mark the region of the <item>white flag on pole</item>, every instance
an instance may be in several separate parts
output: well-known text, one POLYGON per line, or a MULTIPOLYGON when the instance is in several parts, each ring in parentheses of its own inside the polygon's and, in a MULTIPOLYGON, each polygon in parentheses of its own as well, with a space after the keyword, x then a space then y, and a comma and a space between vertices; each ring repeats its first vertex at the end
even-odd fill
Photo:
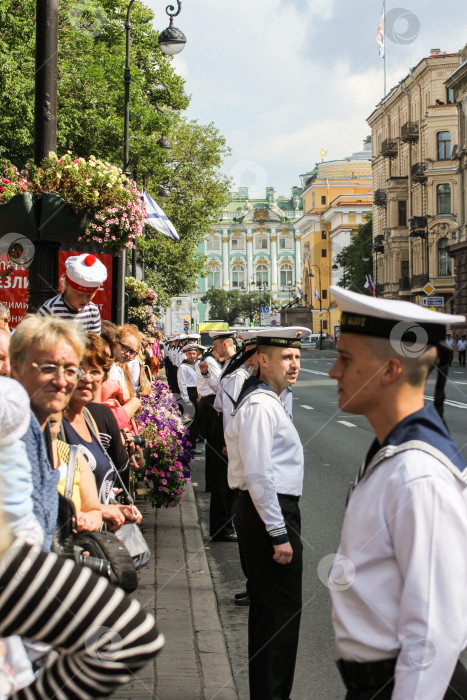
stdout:
POLYGON ((170 238, 174 240, 180 240, 178 233, 170 220, 156 202, 152 199, 148 193, 144 189, 143 194, 143 200, 146 206, 146 212, 147 214, 146 223, 170 238))

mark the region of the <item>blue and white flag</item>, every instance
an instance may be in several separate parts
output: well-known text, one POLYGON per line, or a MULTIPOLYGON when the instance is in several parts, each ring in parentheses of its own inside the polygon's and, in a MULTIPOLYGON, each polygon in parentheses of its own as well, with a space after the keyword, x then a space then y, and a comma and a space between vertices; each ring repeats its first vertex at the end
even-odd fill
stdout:
POLYGON ((377 41, 378 49, 380 57, 384 58, 385 54, 385 4, 384 0, 383 0, 383 4, 381 16, 379 24, 377 30, 377 41))
POLYGON ((165 235, 174 240, 180 240, 178 233, 170 220, 159 206, 144 189, 142 198, 145 204, 147 216, 146 223, 165 235))
POLYGON ((315 298, 319 303, 321 300, 317 289, 315 287, 314 296, 315 298))

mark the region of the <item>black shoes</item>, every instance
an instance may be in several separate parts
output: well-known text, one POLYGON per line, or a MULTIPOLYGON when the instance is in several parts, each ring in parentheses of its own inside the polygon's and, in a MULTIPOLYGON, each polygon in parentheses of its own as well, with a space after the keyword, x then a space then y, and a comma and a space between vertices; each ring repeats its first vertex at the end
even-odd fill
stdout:
POLYGON ((235 605, 240 606, 249 606, 250 604, 250 596, 247 591, 237 594, 235 594, 235 605))
POLYGON ((238 538, 236 533, 234 532, 222 532, 212 537, 212 540, 218 542, 216 541, 227 542, 238 542, 238 538))

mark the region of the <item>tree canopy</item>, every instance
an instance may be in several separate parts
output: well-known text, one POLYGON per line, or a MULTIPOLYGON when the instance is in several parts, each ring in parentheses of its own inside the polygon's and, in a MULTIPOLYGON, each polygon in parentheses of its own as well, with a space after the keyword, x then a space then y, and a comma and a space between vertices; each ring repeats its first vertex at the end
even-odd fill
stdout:
POLYGON ((338 286, 354 290, 363 293, 367 292, 364 286, 367 275, 372 275, 373 268, 372 245, 372 216, 371 212, 367 216, 365 222, 358 227, 356 232, 352 237, 351 243, 343 249, 335 258, 335 262, 342 267, 342 276, 338 283, 338 286), (362 258, 368 258, 366 261, 362 258))
MULTIPOLYGON (((147 226, 141 248, 144 252, 147 281, 157 292, 160 306, 166 305, 170 296, 194 290, 196 275, 203 272, 205 257, 197 253, 198 246, 213 217, 221 210, 227 200, 229 183, 220 170, 223 159, 229 152, 224 139, 213 124, 204 126, 183 117, 180 113, 189 105, 189 98, 184 92, 184 80, 173 70, 172 59, 159 49, 153 11, 137 0, 131 12, 130 66, 131 70, 129 148, 131 169, 141 190, 143 184, 173 222, 180 234, 180 242, 173 241, 147 226), (163 135, 173 143, 172 151, 162 150, 156 142, 163 135), (161 184, 169 188, 171 196, 167 203, 157 198, 161 184)), ((100 0, 99 4, 86 0, 59 0, 58 96, 57 117, 57 154, 70 150, 74 155, 88 158, 91 154, 121 167, 123 159, 124 68, 125 62, 125 28, 128 0, 100 0)), ((35 0, 0 0, 0 159, 21 167, 34 156, 35 0)), ((157 25, 163 30, 168 21, 165 14, 157 18, 157 25)))
POLYGON ((226 321, 231 325, 235 324, 237 318, 246 319, 253 323, 254 314, 259 314, 261 306, 272 306, 273 302, 273 297, 267 292, 258 293, 258 292, 245 293, 235 290, 228 291, 211 287, 201 299, 202 303, 210 303, 209 314, 210 319, 222 319, 226 321))

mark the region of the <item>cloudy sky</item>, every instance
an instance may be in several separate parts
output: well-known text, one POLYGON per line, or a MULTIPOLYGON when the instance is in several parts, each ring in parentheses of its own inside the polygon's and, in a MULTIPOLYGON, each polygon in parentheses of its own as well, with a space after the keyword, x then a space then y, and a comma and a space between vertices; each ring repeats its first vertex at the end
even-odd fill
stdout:
MULTIPOLYGON (((383 95, 383 61, 378 54, 376 36, 383 0, 183 0, 182 12, 174 22, 187 35, 187 46, 175 59, 176 70, 186 79, 186 91, 193 97, 187 116, 202 123, 213 122, 225 136, 233 154, 224 164, 224 171, 234 178, 235 186, 249 186, 252 196, 260 196, 266 186, 274 186, 279 194, 288 194, 292 186, 300 183, 298 175, 309 171, 320 158, 320 147, 328 150, 327 160, 342 158, 362 148, 363 139, 370 133, 366 120, 383 95)), ((434 48, 455 53, 467 43, 467 0, 386 0, 387 90, 434 48)), ((146 0, 156 13, 156 25, 160 30, 167 25, 164 0, 146 0)))

